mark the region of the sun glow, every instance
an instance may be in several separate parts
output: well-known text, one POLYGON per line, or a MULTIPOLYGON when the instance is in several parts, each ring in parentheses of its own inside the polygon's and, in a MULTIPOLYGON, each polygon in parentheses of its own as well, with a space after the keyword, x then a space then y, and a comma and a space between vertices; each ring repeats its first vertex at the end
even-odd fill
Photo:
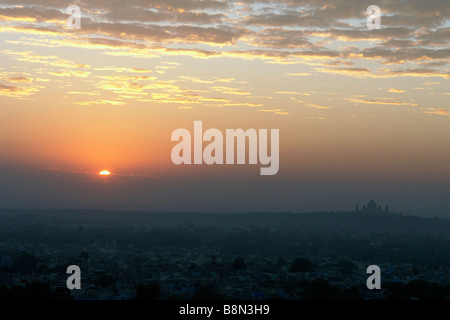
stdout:
POLYGON ((98 173, 101 175, 109 175, 112 173, 108 172, 110 171, 104 170, 98 173))

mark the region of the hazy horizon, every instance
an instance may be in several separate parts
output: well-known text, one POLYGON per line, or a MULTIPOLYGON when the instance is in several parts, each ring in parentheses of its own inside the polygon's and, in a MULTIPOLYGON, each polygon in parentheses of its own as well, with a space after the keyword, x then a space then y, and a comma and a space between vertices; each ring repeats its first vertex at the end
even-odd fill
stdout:
POLYGON ((450 6, 447 0, 390 1, 355 0, 316 1, 306 0, 278 1, 180 1, 108 1, 2 0, 0 4, 0 175, 0 208, 47 209, 47 208, 209 212, 286 211, 297 212, 351 210, 373 199, 383 207, 406 214, 450 218, 450 110, 449 106, 450 88, 450 6), (195 120, 202 121, 204 129, 279 129, 279 172, 271 176, 259 176, 260 165, 174 165, 171 160, 171 133, 180 127, 193 132, 195 120), (366 8, 377 4, 381 10, 380 29, 368 29, 366 8), (80 29, 67 28, 67 7, 72 4, 80 7, 80 29), (98 175, 103 169, 112 173, 108 176, 98 175))

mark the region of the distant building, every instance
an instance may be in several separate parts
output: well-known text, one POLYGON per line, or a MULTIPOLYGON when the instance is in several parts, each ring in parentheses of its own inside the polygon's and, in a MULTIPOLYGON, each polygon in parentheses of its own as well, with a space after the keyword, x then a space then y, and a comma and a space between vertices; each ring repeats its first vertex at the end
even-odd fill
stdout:
POLYGON ((356 205, 355 210, 355 212, 368 213, 387 213, 388 211, 388 207, 386 204, 385 210, 382 210, 382 209, 381 205, 377 205, 377 204, 372 198, 367 204, 362 206, 362 210, 358 210, 358 205, 356 205))
POLYGON ((377 210, 377 206, 374 200, 372 198, 367 205, 367 209, 365 210, 370 211, 375 211, 377 210))

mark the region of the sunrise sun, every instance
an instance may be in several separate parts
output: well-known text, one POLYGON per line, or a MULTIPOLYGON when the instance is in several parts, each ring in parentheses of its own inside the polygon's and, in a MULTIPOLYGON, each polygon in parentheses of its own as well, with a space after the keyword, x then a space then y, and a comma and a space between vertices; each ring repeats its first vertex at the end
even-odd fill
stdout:
POLYGON ((100 172, 99 171, 99 175, 105 175, 106 176, 111 174, 109 171, 105 170, 104 170, 100 172))

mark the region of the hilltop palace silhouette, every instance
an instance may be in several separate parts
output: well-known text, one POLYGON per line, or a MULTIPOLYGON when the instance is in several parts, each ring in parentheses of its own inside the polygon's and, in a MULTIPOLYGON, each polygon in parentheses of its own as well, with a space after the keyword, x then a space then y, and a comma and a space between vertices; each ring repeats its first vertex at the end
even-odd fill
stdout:
POLYGON ((377 205, 375 201, 372 198, 367 204, 366 206, 365 203, 362 207, 362 209, 359 209, 358 205, 355 205, 355 209, 354 211, 358 213, 368 214, 379 213, 389 213, 389 209, 388 205, 386 205, 384 211, 381 206, 382 205, 377 205))

